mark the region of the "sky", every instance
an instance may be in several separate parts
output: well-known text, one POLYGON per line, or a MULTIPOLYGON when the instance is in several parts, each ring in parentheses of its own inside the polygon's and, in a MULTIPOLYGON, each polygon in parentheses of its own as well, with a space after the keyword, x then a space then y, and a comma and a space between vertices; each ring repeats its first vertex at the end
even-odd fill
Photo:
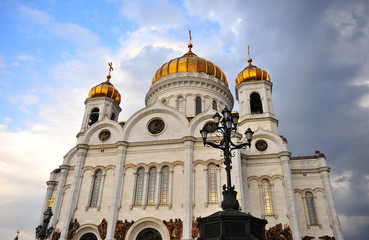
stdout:
MULTIPOLYGON (((113 62, 112 82, 122 95, 120 121, 126 120, 135 112, 143 107, 145 95, 149 89, 153 75, 162 64, 187 52, 188 30, 192 31, 193 52, 219 66, 226 75, 232 92, 235 97, 234 79, 247 65, 247 48, 249 44, 253 64, 267 71, 273 83, 273 100, 276 116, 279 121, 279 133, 288 139, 289 149, 293 156, 313 155, 317 149, 326 155, 328 164, 331 168, 331 180, 336 204, 345 240, 365 239, 369 233, 369 1, 318 0, 304 1, 289 0, 269 1, 227 0, 126 1, 114 0, 99 1, 23 0, 0 0, 0 204, 0 240, 13 239, 19 229, 19 239, 34 239, 34 229, 38 225, 50 172, 62 164, 63 157, 76 143, 76 135, 80 129, 84 112, 84 102, 91 87, 105 81, 108 70, 107 62, 113 62)), ((234 109, 239 110, 236 103, 234 109)))

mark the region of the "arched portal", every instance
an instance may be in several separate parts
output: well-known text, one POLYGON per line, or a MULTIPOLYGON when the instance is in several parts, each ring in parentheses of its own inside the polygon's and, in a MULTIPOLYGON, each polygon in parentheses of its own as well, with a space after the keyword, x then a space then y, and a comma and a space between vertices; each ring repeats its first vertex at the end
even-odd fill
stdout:
POLYGON ((156 230, 152 228, 147 228, 143 230, 138 234, 136 240, 162 240, 161 234, 156 230))
POLYGON ((95 234, 91 233, 87 233, 83 235, 80 239, 81 240, 98 240, 95 234))

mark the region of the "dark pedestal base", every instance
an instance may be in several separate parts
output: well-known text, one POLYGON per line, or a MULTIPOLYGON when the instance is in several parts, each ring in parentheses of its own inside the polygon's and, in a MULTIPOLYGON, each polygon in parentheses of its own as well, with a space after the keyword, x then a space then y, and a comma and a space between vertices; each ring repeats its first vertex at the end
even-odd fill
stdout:
POLYGON ((207 217, 201 218, 201 216, 198 220, 198 227, 200 230, 200 235, 198 240, 265 240, 265 225, 267 224, 267 220, 254 217, 249 214, 233 209, 228 209, 226 210, 217 212, 207 217))

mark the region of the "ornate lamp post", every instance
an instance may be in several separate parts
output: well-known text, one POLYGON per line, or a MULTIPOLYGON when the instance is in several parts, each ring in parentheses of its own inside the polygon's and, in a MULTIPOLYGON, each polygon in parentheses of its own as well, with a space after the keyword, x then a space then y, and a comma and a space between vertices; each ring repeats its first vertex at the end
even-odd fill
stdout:
POLYGON ((54 199, 52 196, 51 199, 49 201, 50 203, 47 209, 44 213, 44 218, 42 226, 40 224, 36 229, 36 238, 42 240, 46 240, 52 233, 54 229, 53 227, 47 228, 51 218, 53 215, 51 207, 54 200, 54 199))
POLYGON ((239 204, 236 198, 237 193, 234 189, 236 188, 231 184, 232 154, 233 150, 242 148, 248 146, 250 147, 253 133, 249 127, 245 133, 247 142, 239 144, 234 144, 231 139, 231 134, 237 132, 238 121, 239 117, 238 113, 231 113, 226 106, 222 112, 223 118, 218 112, 213 116, 214 122, 216 126, 216 130, 222 134, 223 138, 219 143, 211 142, 206 141, 209 130, 205 125, 200 132, 203 139, 204 146, 208 145, 214 148, 222 149, 225 161, 227 177, 227 185, 223 185, 223 193, 222 210, 231 209, 239 210, 239 204))
POLYGON ((205 147, 207 145, 222 150, 225 161, 227 177, 227 184, 223 184, 223 200, 221 204, 223 211, 219 211, 209 216, 198 219, 198 227, 200 230, 200 235, 198 240, 212 240, 216 239, 227 240, 265 240, 265 226, 268 222, 264 219, 255 218, 248 213, 246 213, 239 211, 239 204, 236 198, 237 193, 231 183, 231 175, 233 150, 240 149, 247 146, 250 147, 253 133, 249 127, 246 131, 245 134, 247 142, 238 144, 233 143, 231 137, 232 133, 237 133, 238 121, 239 117, 238 113, 231 113, 226 107, 222 112, 222 116, 217 112, 213 117, 216 128, 216 131, 222 135, 222 140, 215 142, 207 141, 207 134, 209 133, 209 129, 205 126, 200 131, 203 141, 205 147))

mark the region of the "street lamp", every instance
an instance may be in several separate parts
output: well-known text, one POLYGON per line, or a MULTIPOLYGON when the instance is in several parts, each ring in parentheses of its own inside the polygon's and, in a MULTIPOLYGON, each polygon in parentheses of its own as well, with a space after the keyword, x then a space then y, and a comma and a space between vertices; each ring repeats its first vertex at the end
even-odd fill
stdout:
POLYGON ((231 113, 226 106, 222 112, 222 116, 217 112, 213 117, 217 132, 221 135, 220 141, 207 141, 207 137, 209 130, 206 125, 200 130, 204 145, 207 145, 222 150, 225 161, 227 177, 227 184, 223 184, 223 200, 221 205, 223 210, 214 213, 206 217, 199 217, 197 226, 200 231, 200 235, 197 240, 212 240, 216 239, 229 240, 265 240, 265 227, 267 223, 267 220, 254 217, 249 213, 241 212, 239 206, 238 200, 236 198, 237 193, 231 183, 232 158, 234 155, 231 151, 245 147, 251 147, 251 142, 253 133, 249 127, 244 134, 247 141, 244 143, 236 144, 232 142, 231 135, 237 132, 239 115, 236 113, 231 113))
POLYGON ((239 144, 232 143, 231 134, 237 132, 238 122, 239 117, 238 113, 231 113, 226 106, 222 112, 222 116, 217 112, 213 117, 216 126, 216 130, 222 135, 222 139, 218 143, 214 142, 207 142, 207 137, 209 130, 205 125, 200 131, 205 147, 207 145, 222 150, 225 161, 227 177, 227 184, 223 186, 223 193, 222 210, 230 209, 239 210, 239 204, 236 198, 237 193, 234 189, 236 188, 231 184, 232 155, 232 151, 236 149, 240 149, 244 147, 250 147, 253 133, 249 127, 245 133, 247 142, 239 144))
POLYGON ((50 203, 47 209, 44 213, 44 218, 42 226, 40 224, 36 229, 36 238, 42 240, 46 240, 52 233, 54 229, 53 227, 47 228, 51 218, 53 215, 51 207, 54 200, 54 199, 52 196, 50 200, 48 200, 50 203))

